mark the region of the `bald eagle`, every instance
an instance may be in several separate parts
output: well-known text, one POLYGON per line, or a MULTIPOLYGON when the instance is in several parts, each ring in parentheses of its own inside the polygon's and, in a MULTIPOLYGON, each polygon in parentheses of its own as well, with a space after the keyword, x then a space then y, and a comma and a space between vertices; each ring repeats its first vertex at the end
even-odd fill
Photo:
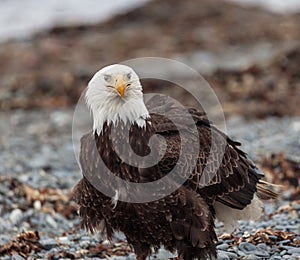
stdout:
POLYGON ((81 139, 80 161, 83 177, 73 189, 74 198, 78 202, 82 226, 92 232, 99 232, 111 239, 115 231, 122 231, 133 248, 138 259, 144 259, 162 246, 172 252, 177 251, 179 259, 212 259, 216 257, 216 243, 217 239, 214 227, 215 218, 223 221, 226 227, 232 230, 240 219, 254 219, 260 216, 263 204, 259 198, 267 198, 276 196, 261 179, 263 175, 243 151, 238 148, 240 144, 226 136, 208 121, 205 113, 192 108, 187 110, 195 127, 186 121, 186 117, 180 109, 172 104, 170 105, 165 97, 154 96, 149 102, 155 104, 158 113, 150 113, 144 103, 141 83, 133 69, 125 65, 115 64, 104 68, 97 72, 89 83, 85 95, 85 100, 93 115, 93 129, 81 139), (176 170, 179 176, 184 177, 184 181, 178 184, 178 178, 167 177, 159 190, 147 190, 152 199, 139 201, 146 191, 137 187, 134 192, 129 190, 130 183, 141 184, 159 181, 173 171, 178 163, 176 170), (217 159, 211 140, 213 133, 225 151, 222 157, 217 159), (159 158, 157 163, 146 166, 141 163, 154 150, 159 158), (199 146, 197 152, 188 149, 182 154, 181 147, 182 142, 191 148, 196 141, 199 146), (180 120, 176 126, 164 112, 180 120), (193 167, 188 169, 193 153, 196 159, 193 167), (158 138, 151 144, 152 137, 159 134, 163 139, 158 138), (170 192, 166 192, 173 183, 177 187, 170 192), (205 167, 209 178, 203 178, 205 167), (115 178, 126 182, 119 185, 115 178), (218 159, 220 163, 217 167, 213 167, 218 159))

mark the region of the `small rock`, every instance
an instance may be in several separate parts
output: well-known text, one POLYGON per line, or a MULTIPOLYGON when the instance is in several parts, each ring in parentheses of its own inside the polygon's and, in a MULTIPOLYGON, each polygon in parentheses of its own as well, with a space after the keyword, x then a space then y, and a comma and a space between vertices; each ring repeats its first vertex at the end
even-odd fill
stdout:
POLYGON ((269 259, 276 260, 281 260, 282 259, 281 256, 273 256, 269 259))
POLYGON ((277 236, 273 235, 269 235, 269 238, 274 241, 275 241, 279 238, 277 236))
POLYGON ((21 210, 17 208, 18 209, 14 209, 11 213, 9 217, 9 218, 11 221, 11 222, 15 223, 21 220, 22 216, 23 215, 21 210))
POLYGON ((281 241, 280 242, 281 245, 287 244, 291 242, 290 240, 283 240, 281 241))
POLYGON ((269 257, 269 254, 267 250, 260 249, 258 250, 253 251, 253 255, 254 254, 258 257, 262 258, 266 258, 269 257))
POLYGON ((257 260, 257 256, 253 254, 249 254, 251 255, 245 255, 247 256, 243 257, 243 259, 252 260, 257 260))
POLYGON ((267 250, 267 245, 264 243, 260 243, 256 245, 257 248, 258 246, 258 248, 263 250, 267 250))
POLYGON ((40 244, 42 245, 44 249, 48 250, 57 246, 57 242, 54 239, 50 238, 43 238, 39 240, 40 244))
MULTIPOLYGON (((236 253, 230 252, 227 251, 226 253, 224 250, 223 254, 224 253, 231 259, 237 259, 237 257, 238 257, 236 253)), ((221 250, 218 252, 223 252, 221 250)))
POLYGON ((218 245, 216 248, 220 250, 224 250, 228 249, 229 245, 225 243, 218 245))
POLYGON ((238 255, 241 256, 246 256, 246 253, 241 250, 237 250, 238 255))
POLYGON ((102 243, 102 245, 106 246, 110 244, 110 241, 107 239, 105 239, 102 243))
POLYGON ((256 250, 256 246, 247 242, 241 242, 238 246, 238 248, 244 252, 251 252, 255 250, 256 250))
POLYGON ((288 253, 291 254, 300 254, 300 247, 298 248, 293 248, 288 250, 288 253))
POLYGON ((225 253, 227 252, 218 251, 218 260, 230 260, 230 257, 225 253))
POLYGON ((82 241, 87 240, 89 241, 91 238, 88 236, 82 236, 80 240, 82 241))
POLYGON ((82 240, 84 241, 80 241, 79 244, 81 248, 88 248, 90 244, 90 241, 86 240, 82 240))
POLYGON ((294 248, 295 247, 285 245, 281 245, 281 249, 282 248, 288 251, 289 250, 294 248))
POLYGON ((55 229, 57 228, 57 224, 55 220, 49 215, 47 215, 45 219, 46 223, 50 226, 55 229))
POLYGON ((297 203, 293 204, 292 203, 292 207, 296 210, 300 210, 300 204, 295 204, 297 203))
POLYGON ((33 205, 34 209, 39 210, 41 209, 41 205, 42 206, 40 201, 39 200, 35 200, 37 201, 34 201, 33 205))
POLYGON ((287 252, 287 250, 282 250, 280 253, 281 256, 285 255, 287 252))
POLYGON ((69 244, 70 242, 67 236, 62 236, 64 237, 59 237, 58 240, 59 243, 62 244, 69 244))
POLYGON ((12 260, 25 260, 25 258, 24 258, 18 254, 13 254, 12 256, 12 260))
MULTIPOLYGON (((152 259, 167 259, 174 258, 178 255, 174 254, 173 254, 166 250, 162 247, 163 248, 160 248, 158 252, 154 256, 152 259)), ((136 259, 134 258, 129 258, 132 259, 136 259)), ((127 257, 126 259, 128 259, 127 257)))

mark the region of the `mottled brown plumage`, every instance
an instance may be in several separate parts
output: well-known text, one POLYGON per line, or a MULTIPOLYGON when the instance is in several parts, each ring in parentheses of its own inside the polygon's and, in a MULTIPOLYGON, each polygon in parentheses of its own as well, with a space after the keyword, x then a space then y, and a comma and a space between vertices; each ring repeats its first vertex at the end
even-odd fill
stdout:
MULTIPOLYGON (((101 128, 101 132, 93 131, 82 137, 81 142, 80 162, 84 178, 74 187, 74 197, 80 207, 79 214, 82 219, 82 226, 93 232, 98 231, 111 239, 115 231, 120 231, 124 233, 128 241, 133 247, 138 259, 144 259, 152 253, 151 248, 157 250, 162 244, 167 249, 173 252, 177 250, 180 259, 193 259, 216 258, 216 252, 215 243, 217 239, 214 229, 214 220, 216 216, 217 204, 240 211, 249 205, 253 199, 257 189, 257 185, 262 175, 255 166, 239 148, 239 143, 232 140, 213 126, 207 119, 205 113, 189 108, 189 113, 193 119, 194 129, 180 109, 163 97, 155 96, 148 103, 154 110, 145 120, 145 127, 141 127, 134 123, 124 123, 120 122, 114 126, 105 122, 101 128), (170 194, 157 200, 143 203, 134 203, 126 202, 129 196, 139 196, 143 191, 137 189, 134 195, 128 193, 124 185, 117 196, 120 200, 116 202, 95 188, 101 186, 113 195, 117 185, 108 174, 110 172, 128 182, 143 183, 159 180, 173 170, 178 161, 180 154, 184 159, 180 164, 178 173, 188 178, 183 185, 170 194), (133 154, 147 158, 152 149, 161 159, 158 163, 150 167, 139 167, 133 154), (184 171, 191 162, 194 152, 193 143, 201 141, 196 156, 196 167, 190 172, 184 171), (183 155, 179 153, 183 142, 190 148, 183 155), (224 148, 224 156, 219 158, 216 149, 224 148), (125 145, 128 137, 129 132, 129 142, 132 149, 125 145), (165 141, 158 138, 151 138, 158 133, 165 141), (213 136, 217 141, 218 147, 211 141, 213 136), (176 126, 169 118, 176 118, 176 126), (123 154, 129 160, 124 163, 123 154), (113 144, 118 144, 117 152, 113 144), (220 159, 221 165, 216 163, 220 159), (208 156, 212 152, 214 156, 208 156), (106 167, 101 163, 102 159, 106 167), (205 166, 207 171, 204 173, 205 166)), ((171 178, 166 185, 177 181, 171 178)))

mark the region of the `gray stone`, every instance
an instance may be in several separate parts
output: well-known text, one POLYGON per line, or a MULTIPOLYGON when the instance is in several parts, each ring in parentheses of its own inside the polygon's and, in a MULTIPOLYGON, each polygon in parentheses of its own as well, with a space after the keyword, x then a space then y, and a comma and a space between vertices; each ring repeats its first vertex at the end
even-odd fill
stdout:
POLYGON ((25 260, 25 258, 24 258, 18 254, 13 254, 12 256, 12 260, 25 260))
POLYGON ((230 260, 230 257, 225 253, 227 252, 218 251, 218 260, 230 260))
POLYGON ((215 247, 220 250, 224 250, 228 249, 229 245, 225 243, 218 245, 215 247))
POLYGON ((222 250, 218 250, 218 259, 235 259, 237 258, 237 254, 222 250), (220 257, 224 257, 225 258, 220 258, 220 257), (226 258, 227 257, 229 258, 226 258))
POLYGON ((280 241, 280 244, 282 245, 292 242, 289 240, 284 240, 280 241))
POLYGON ((256 246, 250 243, 246 242, 241 242, 238 246, 238 248, 244 252, 251 252, 256 250, 256 246))
POLYGON ((228 252, 225 252, 227 256, 231 259, 236 259, 238 257, 236 253, 230 252, 226 251, 228 252))
POLYGON ((288 250, 288 253, 291 254, 300 254, 300 247, 296 248, 292 248, 288 250))
POLYGON ((247 255, 242 258, 244 259, 253 260, 257 260, 257 256, 253 254, 249 254, 251 255, 247 255))
POLYGON ((16 223, 20 221, 22 217, 23 214, 21 210, 17 208, 13 210, 10 214, 9 219, 12 221, 10 222, 16 223))
POLYGON ((256 247, 263 250, 267 250, 267 245, 264 243, 260 243, 256 245, 256 247))
POLYGON ((70 242, 67 236, 63 236, 58 238, 58 242, 61 244, 69 244, 70 242))
POLYGON ((46 215, 46 216, 45 220, 47 224, 51 227, 55 229, 57 228, 57 224, 55 220, 49 215, 46 215))
POLYGON ((48 250, 57 246, 58 245, 56 241, 57 240, 55 240, 52 238, 41 238, 39 241, 41 245, 42 245, 44 249, 48 250))
POLYGON ((81 248, 88 248, 90 244, 90 241, 86 240, 82 240, 84 241, 80 241, 79 244, 81 248))
POLYGON ((271 240, 275 241, 279 238, 278 237, 274 235, 273 237, 273 235, 269 235, 269 237, 271 240))
POLYGON ((237 250, 238 255, 241 256, 245 256, 249 253, 248 252, 246 253, 241 250, 237 250))
POLYGON ((261 250, 257 250, 253 251, 253 255, 254 254, 259 257, 263 257, 264 258, 269 257, 269 252, 268 254, 267 250, 259 249, 261 250))

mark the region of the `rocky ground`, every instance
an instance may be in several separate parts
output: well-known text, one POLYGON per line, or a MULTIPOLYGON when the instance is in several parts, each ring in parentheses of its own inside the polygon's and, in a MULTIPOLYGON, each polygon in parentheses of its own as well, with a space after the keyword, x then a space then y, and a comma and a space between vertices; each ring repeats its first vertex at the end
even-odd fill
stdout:
MULTIPOLYGON (((88 258, 134 259, 131 248, 127 244, 122 234, 116 234, 113 245, 95 235, 91 235, 80 229, 75 204, 69 200, 70 189, 82 177, 74 155, 72 136, 72 121, 75 104, 93 73, 104 65, 122 61, 126 59, 147 56, 159 56, 173 58, 186 62, 201 72, 217 94, 226 116, 228 133, 234 138, 242 142, 249 155, 264 171, 268 179, 282 186, 282 195, 278 201, 266 203, 264 216, 256 222, 241 222, 241 228, 232 234, 224 234, 222 223, 217 223, 219 259, 300 259, 300 182, 300 111, 299 107, 300 95, 300 14, 275 15, 255 8, 245 9, 235 5, 215 0, 199 1, 162 0, 149 2, 144 6, 123 15, 117 16, 104 23, 91 26, 59 27, 36 36, 30 40, 2 43, 0 47, 0 133, 0 259, 73 259, 88 258)), ((165 82, 162 87, 187 104, 193 103, 183 90, 171 88, 169 83, 165 82)), ((162 86, 150 80, 144 82, 145 92, 151 93, 159 90, 162 86)), ((165 259, 172 256, 162 250, 152 258, 165 259)), ((75 140, 75 148, 79 142, 75 140)))

